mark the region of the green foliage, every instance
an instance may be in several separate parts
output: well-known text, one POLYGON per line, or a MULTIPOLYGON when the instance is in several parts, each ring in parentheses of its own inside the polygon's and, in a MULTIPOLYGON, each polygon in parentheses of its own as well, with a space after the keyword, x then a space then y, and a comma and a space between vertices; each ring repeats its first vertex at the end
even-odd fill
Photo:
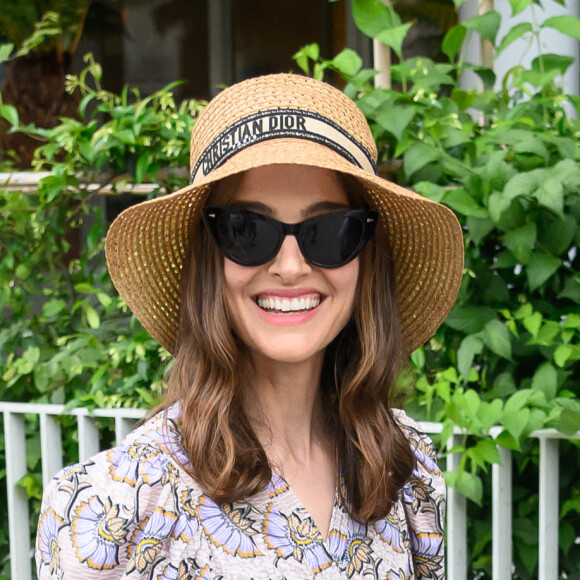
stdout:
MULTIPOLYGON (((364 70, 353 58, 324 60, 313 45, 298 53, 297 64, 308 74, 311 69, 321 78, 325 70, 338 71, 346 81, 345 92, 354 99, 366 115, 376 140, 383 171, 397 171, 394 180, 452 208, 464 229, 465 272, 457 303, 432 341, 411 356, 416 375, 416 391, 407 405, 413 416, 444 422, 441 440, 446 441, 457 426, 465 434, 460 445, 451 450, 463 453, 458 471, 446 474, 447 482, 470 498, 470 527, 477 542, 470 546, 473 571, 490 576, 490 492, 482 475, 500 461, 496 443, 515 452, 515 559, 517 578, 536 578, 537 552, 537 443, 527 437, 533 430, 551 427, 570 435, 580 428, 580 258, 578 254, 580 211, 580 151, 577 145, 580 122, 567 114, 566 106, 580 112, 580 98, 564 94, 558 80, 574 60, 557 54, 541 54, 526 71, 522 66, 510 71, 496 92, 494 71, 465 62, 463 52, 470 35, 477 34, 493 43, 496 56, 520 38, 540 39, 544 29, 552 28, 577 39, 580 20, 569 15, 534 23, 523 22, 511 28, 503 38, 498 38, 500 15, 492 11, 464 21, 449 31, 442 44, 449 61, 441 64, 424 57, 403 58, 391 68, 393 90, 373 87, 374 71, 364 70), (479 75, 483 89, 463 89, 457 79, 468 69, 479 75)), ((570 499, 561 514, 560 561, 569 578, 580 573, 577 544, 569 540, 580 535, 580 505, 570 499)), ((398 24, 387 7, 377 0, 353 2, 356 24, 374 39, 398 24)), ((579 463, 578 444, 562 444, 561 498, 577 498, 580 490, 575 474, 579 463)), ((533 2, 511 1, 516 15, 533 2)), ((537 6, 531 6, 537 22, 537 6)))
MULTIPOLYGON (((68 78, 68 89, 81 91, 80 120, 64 119, 53 130, 18 126, 18 118, 7 108, 0 108, 0 114, 12 124, 14 130, 23 130, 40 140, 33 162, 38 170, 50 170, 50 174, 39 182, 38 193, 32 194, 0 188, 0 311, 4 312, 0 330, 0 400, 63 403, 69 407, 154 407, 163 389, 163 374, 170 357, 141 327, 114 290, 104 264, 104 236, 108 225, 99 202, 104 191, 115 196, 131 190, 133 184, 149 181, 157 183, 153 196, 186 184, 188 171, 176 171, 189 165, 189 135, 203 103, 195 101, 174 102, 171 85, 143 99, 136 90, 125 89, 119 96, 103 90, 99 85, 101 68, 87 55, 87 68, 78 76, 68 78)), ((40 498, 40 455, 33 452, 39 429, 32 421, 27 424, 29 473, 20 483, 31 498, 40 498)), ((76 433, 69 425, 64 438, 66 461, 75 461, 76 433)), ((8 578, 7 542, 0 542, 0 578, 8 578)), ((0 529, 6 520, 6 505, 0 504, 0 529)), ((0 473, 0 491, 4 484, 5 473, 0 473)), ((5 444, 0 438, 0 455, 5 444)))

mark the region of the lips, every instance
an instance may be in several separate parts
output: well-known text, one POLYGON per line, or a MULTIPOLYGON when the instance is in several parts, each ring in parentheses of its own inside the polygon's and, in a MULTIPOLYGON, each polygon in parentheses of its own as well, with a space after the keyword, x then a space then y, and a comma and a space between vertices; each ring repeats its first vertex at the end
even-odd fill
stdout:
POLYGON ((306 312, 312 310, 318 306, 323 299, 321 295, 317 293, 309 293, 307 294, 292 296, 284 296, 272 294, 260 295, 255 298, 257 305, 264 311, 275 314, 294 314, 298 312, 306 312))

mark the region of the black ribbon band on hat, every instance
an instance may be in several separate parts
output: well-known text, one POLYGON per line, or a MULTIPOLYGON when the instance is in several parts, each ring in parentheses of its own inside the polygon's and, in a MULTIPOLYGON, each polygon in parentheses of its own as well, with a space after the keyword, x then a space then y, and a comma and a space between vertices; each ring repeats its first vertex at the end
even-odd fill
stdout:
POLYGON ((191 174, 190 185, 196 180, 206 176, 244 148, 266 140, 278 138, 300 138, 323 144, 341 155, 351 163, 362 169, 377 174, 376 164, 370 152, 339 125, 327 118, 314 112, 295 109, 273 109, 256 113, 238 120, 217 136, 200 156, 191 174))

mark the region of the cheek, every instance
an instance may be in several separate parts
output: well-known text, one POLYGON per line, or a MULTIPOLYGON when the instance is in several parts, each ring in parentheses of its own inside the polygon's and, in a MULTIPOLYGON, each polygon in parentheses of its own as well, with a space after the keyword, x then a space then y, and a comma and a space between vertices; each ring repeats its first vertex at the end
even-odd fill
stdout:
POLYGON ((234 317, 237 311, 236 304, 239 307, 243 300, 248 299, 248 290, 250 283, 254 277, 256 268, 241 266, 227 259, 224 259, 224 294, 226 302, 226 307, 234 317))
POLYGON ((343 296, 345 303, 348 303, 351 312, 352 310, 358 282, 360 267, 359 257, 344 266, 334 271, 334 284, 343 296))

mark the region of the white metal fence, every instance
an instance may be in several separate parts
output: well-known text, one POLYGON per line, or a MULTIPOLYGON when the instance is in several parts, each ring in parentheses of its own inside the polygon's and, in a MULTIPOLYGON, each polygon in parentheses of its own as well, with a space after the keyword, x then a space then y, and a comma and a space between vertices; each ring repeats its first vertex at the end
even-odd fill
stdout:
MULTIPOLYGON (((0 402, 0 408, 4 421, 8 514, 12 580, 28 580, 32 579, 28 497, 24 488, 17 484, 27 473, 26 451, 25 415, 39 416, 41 448, 42 480, 45 486, 58 470, 62 468, 62 449, 61 426, 56 417, 64 413, 76 417, 78 430, 79 459, 85 460, 99 451, 99 430, 95 419, 104 418, 114 419, 116 441, 120 442, 131 430, 135 421, 145 416, 145 411, 136 409, 101 409, 90 412, 86 409, 75 409, 65 412, 65 406, 0 402)), ((539 580, 558 580, 558 535, 559 513, 558 499, 559 461, 559 439, 580 439, 580 430, 572 437, 565 436, 554 430, 540 430, 529 435, 540 440, 539 507, 539 580)), ((503 465, 492 465, 492 575, 494 580, 507 580, 511 578, 512 560, 512 459, 510 450, 498 448, 503 465)), ((446 563, 448 580, 467 580, 466 498, 452 489, 448 489, 447 506, 447 546, 446 563)), ((425 433, 436 434, 442 431, 439 423, 421 423, 425 433)), ((447 470, 458 469, 460 454, 451 454, 447 460, 447 470)), ((463 436, 456 432, 449 443, 451 447, 460 444, 463 436)))

